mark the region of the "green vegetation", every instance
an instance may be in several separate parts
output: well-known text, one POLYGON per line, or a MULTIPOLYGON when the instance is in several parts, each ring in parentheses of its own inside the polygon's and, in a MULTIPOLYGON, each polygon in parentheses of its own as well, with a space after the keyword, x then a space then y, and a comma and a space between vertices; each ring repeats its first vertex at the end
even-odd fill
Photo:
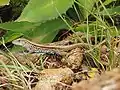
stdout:
MULTIPOLYGON (((79 1, 71 0, 62 1, 60 0, 46 0, 44 1, 30 0, 26 6, 22 4, 21 5, 25 6, 19 18, 15 21, 14 21, 3 23, 0 24, 0 28, 4 29, 8 31, 4 37, 5 41, 5 42, 9 42, 21 36, 22 35, 32 40, 33 39, 34 40, 35 38, 39 39, 35 41, 40 42, 51 42, 55 36, 55 34, 57 34, 59 29, 63 29, 63 28, 75 30, 80 31, 85 31, 91 33, 93 33, 94 29, 97 32, 99 29, 99 32, 104 31, 114 32, 114 35, 112 32, 112 35, 116 36, 116 32, 119 33, 114 26, 114 22, 112 18, 112 16, 120 14, 119 11, 120 7, 118 6, 113 6, 109 4, 114 3, 118 2, 116 0, 116 2, 112 0, 107 0, 104 2, 97 0, 77 0, 79 1), (70 21, 79 22, 80 22, 76 28, 72 28, 71 25, 74 24, 70 21), (112 25, 110 26, 105 19, 105 17, 109 17, 112 22, 112 25), (88 20, 91 18, 93 18, 96 20, 92 21, 88 20), (13 33, 12 38, 10 38, 11 36, 11 32, 13 33), (54 26, 54 23, 56 23, 58 24, 54 26), (48 33, 48 35, 44 35, 47 33, 48 33), (107 6, 108 8, 104 7, 107 6), (37 35, 35 34, 36 32, 37 34, 37 35), (65 13, 67 12, 68 14, 65 13), (88 30, 89 28, 89 32, 88 30)), ((21 0, 22 3, 25 3, 24 0, 21 0)), ((14 2, 15 2, 15 0, 11 1, 14 2)))
MULTIPOLYGON (((3 45, 7 50, 10 54, 10 56, 2 52, 0 52, 1 53, 13 60, 14 64, 13 66, 7 65, 9 66, 5 65, 1 60, 0 63, 1 63, 0 67, 4 67, 11 77, 11 82, 15 84, 19 84, 14 81, 18 77, 12 76, 13 74, 8 68, 12 69, 16 71, 20 74, 21 67, 23 71, 30 71, 31 69, 31 68, 21 65, 12 54, 5 45, 6 44, 20 37, 24 37, 36 42, 37 43, 48 43, 52 42, 55 37, 61 29, 66 29, 73 32, 73 33, 78 32, 84 33, 84 38, 85 36, 87 44, 92 44, 93 40, 92 42, 91 36, 92 37, 94 38, 94 42, 95 48, 90 48, 90 50, 86 51, 88 56, 89 57, 93 59, 97 67, 100 68, 105 69, 105 68, 102 62, 100 62, 100 47, 103 43, 104 44, 108 47, 109 51, 110 51, 108 61, 108 65, 106 65, 106 70, 111 70, 111 69, 119 66, 119 55, 117 58, 114 54, 114 45, 111 45, 111 39, 119 36, 120 32, 120 5, 119 0, 10 0, 10 4, 12 8, 12 15, 13 15, 10 21, 4 22, 3 22, 1 18, 0 29, 2 33, 3 29, 5 31, 4 35, 0 35, 1 37, 0 41, 0 45, 4 44, 3 45), (18 4, 19 8, 16 8, 18 4)), ((6 2, 2 2, 6 0, 2 0, 0 2, 0 6, 3 7, 3 5, 7 5, 9 0, 8 0, 6 2)), ((32 69, 34 69, 35 67, 33 64, 32 69)), ((23 87, 22 87, 17 86, 21 89, 23 89, 23 87)), ((12 47, 13 51, 16 47, 12 47)), ((22 75, 20 76, 24 79, 22 75)), ((20 81, 22 81, 21 79, 20 77, 20 81)), ((27 82, 23 82, 21 83, 25 83, 27 82)), ((117 45, 116 43, 115 46, 117 45)))

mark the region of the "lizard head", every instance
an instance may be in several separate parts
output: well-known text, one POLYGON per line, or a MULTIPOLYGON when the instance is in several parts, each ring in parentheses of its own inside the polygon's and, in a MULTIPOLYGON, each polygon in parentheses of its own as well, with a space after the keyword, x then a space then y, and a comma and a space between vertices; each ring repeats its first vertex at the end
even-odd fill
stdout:
POLYGON ((27 43, 27 40, 23 38, 18 38, 20 39, 17 39, 11 42, 14 43, 12 44, 23 46, 27 43))

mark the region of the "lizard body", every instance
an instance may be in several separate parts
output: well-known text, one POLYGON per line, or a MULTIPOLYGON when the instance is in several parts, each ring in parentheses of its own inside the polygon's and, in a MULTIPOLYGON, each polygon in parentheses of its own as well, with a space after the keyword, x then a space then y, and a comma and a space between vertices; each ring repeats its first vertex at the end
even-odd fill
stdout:
POLYGON ((13 44, 22 46, 28 50, 29 52, 40 53, 56 54, 61 54, 59 55, 63 54, 60 52, 63 52, 71 50, 77 47, 86 47, 84 48, 88 47, 88 45, 84 43, 79 43, 65 46, 61 46, 51 45, 41 44, 37 44, 28 40, 23 38, 18 38, 20 39, 17 39, 12 42, 13 44))

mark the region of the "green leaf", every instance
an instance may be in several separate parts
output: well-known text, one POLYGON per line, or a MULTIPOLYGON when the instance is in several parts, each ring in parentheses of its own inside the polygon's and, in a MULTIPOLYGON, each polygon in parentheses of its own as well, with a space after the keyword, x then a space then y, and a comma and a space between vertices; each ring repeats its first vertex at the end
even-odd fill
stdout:
POLYGON ((0 6, 8 5, 9 4, 9 0, 0 0, 0 6))
POLYGON ((102 11, 103 6, 109 5, 111 3, 115 1, 118 1, 116 0, 105 0, 104 3, 103 1, 99 7, 99 11, 101 9, 102 11))
POLYGON ((103 25, 102 27, 102 23, 98 21, 95 21, 91 23, 87 25, 88 24, 82 24, 78 25, 75 29, 75 31, 79 31, 87 34, 87 29, 89 29, 89 34, 91 34, 93 36, 97 35, 100 36, 106 36, 107 33, 111 34, 109 35, 113 37, 118 36, 118 34, 120 34, 119 30, 115 29, 117 28, 113 26, 109 27, 109 29, 104 27, 103 25), (97 33, 96 34, 96 32, 97 32, 97 33))
POLYGON ((84 24, 79 24, 81 25, 77 25, 79 26, 75 28, 75 31, 79 31, 85 33, 87 33, 87 28, 89 28, 89 33, 93 34, 94 33, 94 29, 96 25, 94 24, 88 24, 90 25, 84 24))
POLYGON ((3 36, 5 40, 5 43, 10 42, 15 39, 25 34, 23 33, 30 30, 31 30, 35 28, 37 27, 35 26, 39 23, 22 22, 8 22, 6 23, 2 23, 0 24, 0 28, 1 28, 7 31, 7 33, 3 36))
POLYGON ((68 28, 64 21, 59 18, 56 19, 52 20, 51 20, 41 24, 42 23, 38 23, 22 22, 12 22, 4 23, 0 24, 0 28, 5 29, 3 30, 7 30, 7 34, 4 35, 5 41, 5 42, 9 42, 23 35, 23 36, 28 38, 38 43, 41 42, 51 42, 54 38, 58 32, 60 28, 61 29, 66 28, 66 29, 68 28))
POLYGON ((31 39, 31 40, 35 42, 40 43, 42 42, 43 43, 51 42, 54 38, 58 32, 60 28, 61 29, 67 29, 68 27, 64 21, 59 18, 56 19, 52 20, 51 20, 41 24, 34 29, 32 30, 30 30, 24 33, 24 35, 31 39))
POLYGON ((99 14, 104 15, 116 15, 120 14, 120 6, 115 7, 109 8, 100 12, 99 13, 99 14))
POLYGON ((19 37, 23 35, 22 33, 17 33, 10 31, 8 32, 6 32, 8 33, 3 36, 5 43, 6 43, 10 42, 19 37))
POLYGON ((72 6, 73 2, 73 0, 30 0, 28 4, 23 11, 21 15, 18 19, 17 21, 24 21, 35 22, 39 22, 47 20, 50 20, 58 17, 60 13, 61 14, 62 14, 66 12, 67 9, 68 11, 68 8, 72 6))
POLYGON ((120 33, 119 29, 118 31, 113 25, 111 28, 110 26, 109 33, 112 37, 118 36, 120 33))
POLYGON ((21 33, 26 32, 24 31, 30 30, 36 27, 36 23, 24 22, 9 22, 5 23, 1 23, 0 25, 0 28, 4 29, 4 30, 16 32, 19 33, 17 32, 21 33))
POLYGON ((78 0, 79 3, 76 4, 78 4, 81 11, 81 15, 82 14, 81 16, 83 16, 84 19, 86 19, 89 15, 92 10, 94 5, 98 0, 78 0))
POLYGON ((102 3, 105 5, 107 5, 114 1, 118 1, 116 0, 106 0, 102 3))

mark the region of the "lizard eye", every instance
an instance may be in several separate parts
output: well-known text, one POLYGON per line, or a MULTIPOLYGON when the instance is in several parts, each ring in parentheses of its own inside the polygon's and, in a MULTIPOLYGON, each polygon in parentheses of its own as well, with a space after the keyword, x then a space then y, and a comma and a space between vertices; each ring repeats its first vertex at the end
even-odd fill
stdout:
POLYGON ((18 40, 17 42, 22 43, 22 40, 18 40))
POLYGON ((20 40, 17 41, 20 42, 20 40))

